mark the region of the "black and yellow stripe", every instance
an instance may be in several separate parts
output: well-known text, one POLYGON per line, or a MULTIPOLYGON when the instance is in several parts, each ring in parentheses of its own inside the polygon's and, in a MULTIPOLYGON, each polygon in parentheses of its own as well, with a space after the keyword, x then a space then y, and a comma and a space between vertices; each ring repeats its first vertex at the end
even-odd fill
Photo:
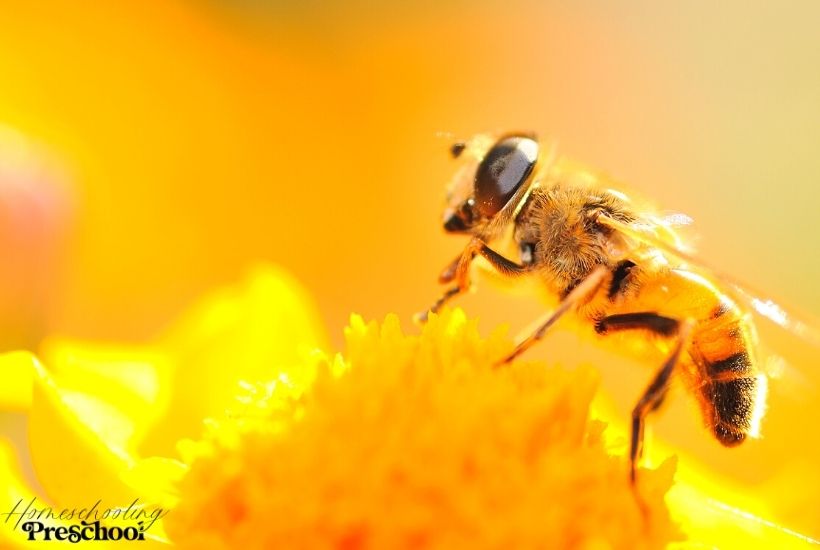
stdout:
POLYGON ((751 322, 733 300, 719 290, 707 279, 682 269, 666 269, 652 270, 628 259, 611 265, 609 278, 590 311, 599 312, 592 320, 597 334, 604 335, 624 331, 640 330, 664 338, 675 338, 683 321, 687 319, 694 320, 691 338, 681 359, 691 366, 680 370, 679 374, 690 377, 689 386, 693 388, 703 411, 705 421, 721 444, 728 446, 737 445, 756 432, 756 414, 761 408, 765 382, 761 377, 755 356, 755 344, 751 322))
POLYGON ((706 382, 701 389, 706 402, 712 405, 704 410, 718 440, 725 446, 734 446, 740 444, 754 428, 753 424, 756 400, 760 398, 760 382, 757 366, 753 357, 754 342, 748 322, 734 303, 724 296, 718 295, 719 303, 713 310, 710 318, 699 324, 693 339, 693 356, 699 360, 706 382))

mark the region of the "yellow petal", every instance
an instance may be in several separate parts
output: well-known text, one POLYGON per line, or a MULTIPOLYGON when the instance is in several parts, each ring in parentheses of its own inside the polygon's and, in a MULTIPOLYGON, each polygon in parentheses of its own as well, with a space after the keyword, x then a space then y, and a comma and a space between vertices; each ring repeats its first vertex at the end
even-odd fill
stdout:
MULTIPOLYGON (((768 518, 772 518, 772 507, 758 488, 737 485, 728 480, 718 478, 694 458, 670 447, 662 441, 654 441, 645 451, 644 462, 648 464, 657 463, 673 455, 680 458, 675 476, 676 480, 667 494, 667 502, 672 516, 681 526, 690 542, 672 545, 676 548, 762 549, 775 548, 782 549, 817 547, 820 543, 802 534, 783 527, 768 518)), ((608 425, 606 437, 611 449, 619 449, 622 453, 629 435, 627 426, 615 411, 614 405, 603 396, 598 395, 594 409, 595 416, 604 419, 608 425)))
MULTIPOLYGON (((117 417, 127 418, 127 431, 112 433, 118 440, 116 444, 131 454, 147 431, 165 414, 168 400, 168 379, 170 375, 170 365, 167 356, 158 349, 145 346, 127 346, 80 342, 57 339, 49 339, 42 346, 42 357, 51 375, 64 393, 70 392, 94 398, 97 407, 115 408, 117 417)), ((96 419, 87 419, 94 423, 96 419)))
MULTIPOLYGON (((133 350, 52 342, 47 347, 57 366, 55 373, 47 372, 31 353, 18 352, 0 355, 0 365, 15 381, 15 392, 7 392, 22 405, 26 403, 30 409, 28 423, 32 462, 43 486, 52 498, 37 494, 23 481, 10 449, 4 443, 0 451, 0 481, 5 490, 1 495, 2 513, 12 510, 15 504, 35 501, 36 507, 43 508, 55 501, 54 509, 58 512, 66 507, 88 507, 99 499, 106 508, 129 504, 139 493, 142 504, 146 504, 144 479, 140 479, 142 486, 130 483, 128 466, 135 464, 131 454, 136 435, 157 418, 161 397, 159 374, 167 368, 160 355, 143 349, 133 350)), ((29 541, 19 527, 8 523, 0 535, 1 547, 39 547, 50 542, 41 540, 29 541)), ((142 545, 151 548, 164 546, 161 523, 151 527, 142 545)), ((71 522, 43 521, 47 526, 70 526, 71 522)), ((111 548, 111 543, 95 542, 101 548, 111 548)))
POLYGON ((222 415, 225 409, 233 405, 240 381, 254 382, 274 379, 283 373, 294 380, 309 380, 312 374, 304 369, 304 357, 316 348, 324 346, 325 338, 317 312, 304 289, 290 276, 273 266, 259 266, 250 272, 242 283, 215 293, 194 306, 166 336, 160 344, 172 354, 176 367, 171 385, 172 391, 170 409, 174 413, 167 417, 161 430, 155 430, 142 448, 143 454, 171 456, 178 440, 186 438, 197 438, 202 434, 202 419, 222 415))
POLYGON ((169 509, 173 508, 178 500, 178 491, 176 485, 187 471, 187 465, 179 461, 163 457, 151 457, 136 461, 132 467, 123 473, 122 477, 130 486, 139 488, 142 503, 169 509))
MULTIPOLYGON (((747 512, 730 506, 712 498, 694 487, 683 483, 678 483, 672 487, 667 497, 674 517, 678 520, 691 541, 696 541, 713 548, 718 548, 722 550, 791 549, 817 548, 820 542, 785 528, 747 512)), ((681 549, 692 546, 681 545, 681 549)))
MULTIPOLYGON (((13 449, 7 441, 0 439, 0 548, 37 548, 43 545, 44 541, 26 541, 28 535, 23 532, 21 525, 26 520, 15 514, 24 512, 27 503, 37 502, 35 494, 25 481, 15 458, 13 449)), ((48 525, 59 526, 66 524, 58 521, 51 521, 48 525)), ((111 547, 103 543, 100 547, 104 548, 111 547)))
POLYGON ((2 384, 0 384, 0 407, 4 410, 24 410, 29 408, 31 403, 33 372, 31 368, 32 353, 20 351, 0 355, 0 377, 2 377, 2 384))
POLYGON ((495 359, 508 353, 513 344, 499 332, 487 339, 481 338, 475 324, 458 311, 432 317, 420 336, 404 335, 396 316, 388 316, 383 323, 367 323, 354 316, 347 334, 346 369, 323 360, 312 387, 291 402, 291 411, 262 391, 251 423, 223 422, 216 429, 233 431, 236 439, 213 434, 210 453, 202 453, 182 482, 180 503, 166 523, 170 536, 183 548, 317 547, 430 548, 660 548, 678 535, 663 505, 663 494, 671 482, 673 463, 661 472, 646 472, 647 502, 654 521, 647 523, 629 485, 625 463, 607 455, 599 435, 603 427, 589 422, 588 406, 595 387, 595 375, 588 369, 571 372, 538 364, 517 363, 501 370, 494 367, 495 359))
MULTIPOLYGON (((14 451, 9 443, 0 438, 0 548, 9 549, 28 549, 35 550, 44 546, 49 547, 59 544, 61 548, 65 548, 66 543, 44 541, 40 538, 32 541, 27 540, 28 534, 23 532, 22 525, 28 518, 17 515, 24 512, 29 505, 39 510, 50 505, 27 484, 14 456, 14 451)), ((145 541, 140 541, 139 547, 148 550, 155 550, 169 547, 148 532, 145 541)), ((69 527, 71 522, 43 518, 39 520, 46 525, 54 527, 69 527)), ((92 546, 101 550, 106 550, 121 546, 111 542, 95 541, 92 546)), ((62 509, 54 507, 55 513, 59 514, 62 509)), ((89 501, 86 506, 94 503, 89 501)))
POLYGON ((59 389, 52 376, 34 359, 31 366, 35 374, 32 406, 29 418, 29 441, 33 463, 39 479, 51 500, 63 506, 87 504, 89 498, 102 499, 108 506, 117 506, 131 501, 139 495, 120 479, 120 473, 131 466, 133 460, 124 447, 134 428, 132 422, 109 403, 78 391, 67 391, 59 389))
POLYGON ((187 465, 175 460, 161 457, 152 457, 136 461, 129 470, 122 473, 122 479, 130 486, 138 489, 140 493, 140 503, 144 508, 152 513, 158 509, 163 511, 162 517, 158 517, 151 527, 150 534, 160 541, 167 542, 167 537, 164 526, 164 515, 171 511, 178 501, 178 495, 177 484, 188 469, 187 465))

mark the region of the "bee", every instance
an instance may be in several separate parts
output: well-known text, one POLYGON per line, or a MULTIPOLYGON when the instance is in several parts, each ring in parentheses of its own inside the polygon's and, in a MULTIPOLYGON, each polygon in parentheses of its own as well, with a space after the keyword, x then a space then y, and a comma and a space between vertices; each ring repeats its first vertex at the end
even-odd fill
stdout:
MULTIPOLYGON (((557 307, 499 363, 509 363, 537 342, 562 316, 574 314, 581 322, 589 324, 601 339, 620 333, 653 335, 645 340, 666 355, 632 411, 629 457, 631 483, 635 484, 637 463, 641 459, 646 417, 660 406, 674 376, 683 380, 698 402, 706 425, 721 444, 732 448, 757 435, 765 407, 767 382, 757 354, 755 323, 732 283, 696 263, 684 250, 675 226, 640 202, 616 189, 608 179, 556 155, 554 147, 544 147, 532 133, 513 133, 497 136, 483 134, 451 146, 451 156, 464 161, 448 188, 443 224, 446 232, 471 236, 462 253, 440 273, 439 282, 451 285, 428 311, 434 312, 470 288, 471 265, 480 256, 504 278, 517 279, 529 275, 559 300, 557 307)), ((772 302, 758 300, 751 304, 777 322, 792 323, 772 302)))

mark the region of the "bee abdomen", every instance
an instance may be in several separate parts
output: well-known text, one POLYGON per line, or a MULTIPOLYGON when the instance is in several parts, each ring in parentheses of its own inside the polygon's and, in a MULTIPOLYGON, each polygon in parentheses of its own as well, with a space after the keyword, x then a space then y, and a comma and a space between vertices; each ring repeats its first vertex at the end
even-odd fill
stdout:
POLYGON ((750 357, 746 351, 740 351, 730 355, 726 358, 711 362, 707 362, 706 367, 707 375, 711 378, 724 378, 730 376, 725 373, 742 374, 750 372, 753 366, 750 357))
POLYGON ((705 383, 702 387, 706 420, 720 443, 729 447, 738 445, 751 435, 756 435, 765 396, 765 380, 760 375, 754 353, 754 341, 752 329, 741 315, 740 311, 727 300, 723 300, 709 320, 705 321, 694 342, 705 383))
POLYGON ((711 424, 716 438, 724 445, 729 447, 738 445, 744 441, 746 437, 756 431, 755 420, 755 412, 758 408, 758 400, 762 399, 761 390, 761 380, 755 375, 747 375, 732 379, 713 380, 705 385, 702 390, 707 403, 712 404, 711 424))

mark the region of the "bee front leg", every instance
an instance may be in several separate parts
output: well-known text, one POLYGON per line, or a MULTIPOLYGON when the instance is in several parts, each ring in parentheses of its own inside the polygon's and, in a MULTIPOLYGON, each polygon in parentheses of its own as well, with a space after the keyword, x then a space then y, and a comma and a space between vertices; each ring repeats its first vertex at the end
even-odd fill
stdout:
POLYGON ((606 277, 608 270, 605 266, 598 266, 567 294, 554 311, 550 313, 532 334, 516 345, 514 351, 498 363, 499 365, 511 362, 537 342, 542 339, 548 329, 563 315, 580 302, 597 291, 606 277))
POLYGON ((446 269, 440 276, 440 282, 448 282, 454 278, 459 288, 465 290, 470 287, 469 272, 472 262, 478 254, 484 257, 493 268, 506 277, 514 277, 528 273, 528 267, 517 263, 492 250, 487 244, 478 237, 474 237, 455 263, 455 268, 451 278, 444 277, 450 274, 450 268, 446 269))
POLYGON ((416 314, 415 317, 416 322, 423 324, 427 322, 430 313, 436 313, 448 302, 463 292, 459 286, 455 286, 446 290, 441 297, 440 296, 429 309, 423 312, 416 314))
POLYGON ((439 276, 439 282, 445 284, 456 280, 456 286, 447 289, 441 297, 425 312, 418 314, 415 319, 420 322, 426 322, 430 313, 437 313, 447 302, 470 289, 469 270, 472 262, 477 255, 484 257, 497 271, 508 277, 514 277, 528 273, 528 268, 508 259, 490 248, 481 239, 473 238, 460 256, 448 265, 439 276))

